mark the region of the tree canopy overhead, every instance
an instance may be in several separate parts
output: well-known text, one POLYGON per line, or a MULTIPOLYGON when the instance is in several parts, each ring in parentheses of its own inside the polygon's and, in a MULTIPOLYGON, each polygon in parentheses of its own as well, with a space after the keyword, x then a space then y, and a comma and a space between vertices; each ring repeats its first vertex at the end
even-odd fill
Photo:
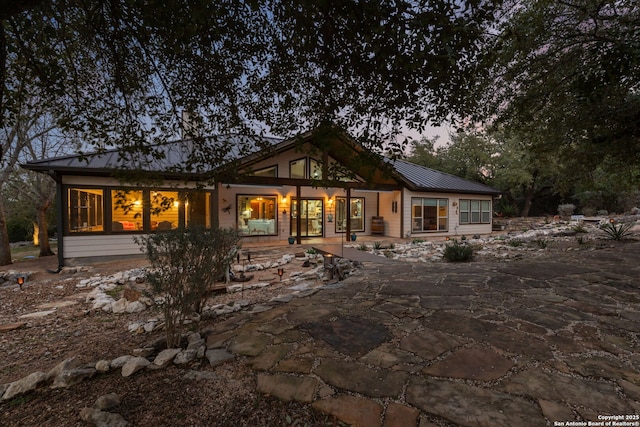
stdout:
POLYGON ((596 163, 605 155, 613 155, 630 163, 637 162, 640 155, 640 3, 632 0, 535 0, 525 2, 515 1, 504 3, 505 13, 493 42, 486 44, 487 54, 479 68, 487 71, 486 78, 476 93, 481 101, 477 103, 486 107, 477 111, 476 118, 491 121, 505 128, 539 134, 541 143, 565 147, 570 158, 578 154, 596 163))
POLYGON ((330 121, 375 144, 391 141, 403 123, 418 130, 462 111, 465 94, 472 87, 484 32, 500 2, 480 0, 454 1, 353 0, 347 1, 267 0, 121 0, 109 1, 52 0, 29 3, 23 8, 5 10, 2 16, 3 81, 2 119, 6 126, 12 120, 11 107, 17 80, 28 80, 61 113, 62 123, 84 133, 95 147, 111 146, 140 148, 178 136, 181 125, 181 111, 187 111, 196 125, 193 136, 262 129, 285 137, 330 121))

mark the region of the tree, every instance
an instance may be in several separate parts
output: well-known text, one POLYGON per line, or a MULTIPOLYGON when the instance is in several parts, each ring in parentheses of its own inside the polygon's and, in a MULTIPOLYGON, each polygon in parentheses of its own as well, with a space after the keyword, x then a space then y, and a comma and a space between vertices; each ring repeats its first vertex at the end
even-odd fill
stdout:
POLYGON ((567 150, 568 158, 579 156, 582 160, 580 167, 584 170, 594 169, 604 157, 615 156, 621 164, 635 165, 640 158, 640 50, 640 3, 629 0, 584 0, 570 1, 537 0, 526 2, 513 1, 504 4, 504 19, 494 38, 487 43, 484 61, 478 65, 486 77, 476 89, 478 104, 487 107, 479 110, 476 118, 528 133, 538 135, 537 144, 549 147, 560 146, 567 150))
MULTIPOLYGON (((231 148, 200 144, 202 136, 231 132, 254 133, 258 129, 287 137, 332 121, 377 148, 387 141, 398 153, 401 146, 394 141, 402 123, 419 130, 458 111, 475 75, 475 61, 480 49, 481 36, 493 19, 497 2, 481 0, 416 2, 404 1, 237 1, 185 0, 172 2, 132 0, 107 1, 55 1, 33 2, 23 9, 12 9, 3 16, 5 68, 21 67, 17 79, 35 81, 60 114, 60 124, 84 133, 87 143, 98 148, 114 146, 136 152, 153 150, 149 144, 175 138, 181 127, 182 110, 188 112, 194 122, 186 131, 199 148, 184 169, 219 163, 231 148)), ((253 148, 256 142, 250 140, 233 149, 241 153, 253 148)), ((4 92, 12 93, 15 82, 3 79, 4 92)), ((0 108, 5 123, 13 118, 2 102, 0 108)))

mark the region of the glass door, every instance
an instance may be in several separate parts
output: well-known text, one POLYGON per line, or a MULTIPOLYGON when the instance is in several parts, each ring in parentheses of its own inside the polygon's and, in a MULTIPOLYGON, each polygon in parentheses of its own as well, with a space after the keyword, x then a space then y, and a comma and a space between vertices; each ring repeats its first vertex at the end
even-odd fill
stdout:
POLYGON ((297 223, 297 216, 300 215, 300 220, 301 224, 300 235, 302 237, 323 237, 323 199, 308 199, 300 200, 300 209, 298 209, 298 200, 293 199, 291 207, 291 236, 298 236, 297 223))

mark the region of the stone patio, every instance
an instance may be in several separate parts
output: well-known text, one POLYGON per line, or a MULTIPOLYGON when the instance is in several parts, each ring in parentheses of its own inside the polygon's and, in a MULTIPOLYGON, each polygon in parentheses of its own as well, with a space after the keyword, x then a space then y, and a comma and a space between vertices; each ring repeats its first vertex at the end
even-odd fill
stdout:
POLYGON ((366 262, 362 273, 303 298, 297 298, 258 313, 241 313, 218 327, 207 341, 247 358, 257 374, 257 390, 283 399, 307 402, 349 424, 364 426, 518 426, 573 425, 569 421, 601 422, 600 416, 623 415, 636 416, 640 408, 640 241, 609 244, 592 251, 574 251, 505 263, 446 263, 366 262))

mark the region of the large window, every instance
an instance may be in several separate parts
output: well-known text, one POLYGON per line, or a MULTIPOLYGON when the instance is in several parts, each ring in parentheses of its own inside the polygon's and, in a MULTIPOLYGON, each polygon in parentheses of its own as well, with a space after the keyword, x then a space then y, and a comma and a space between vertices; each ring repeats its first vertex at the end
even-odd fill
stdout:
MULTIPOLYGON (((363 198, 350 198, 350 207, 349 218, 351 231, 364 231, 365 229, 364 213, 365 199, 363 198)), ((336 197, 336 232, 347 232, 347 198, 336 197)))
POLYGON ((312 159, 303 158, 296 160, 290 162, 290 178, 301 179, 322 179, 322 165, 318 160, 312 159))
POLYGON ((462 224, 491 223, 491 201, 487 200, 480 200, 462 199, 460 202, 460 216, 459 220, 461 225, 462 224))
POLYGON ((276 224, 277 204, 277 196, 251 195, 237 195, 238 228, 243 235, 275 235, 277 228, 276 224))
POLYGON ((179 214, 181 202, 177 191, 150 191, 151 231, 160 231, 174 229, 179 226, 179 214))
POLYGON ((278 168, 276 164, 275 166, 273 166, 256 170, 249 174, 250 176, 269 177, 277 177, 278 175, 278 168))
POLYGON ((111 190, 111 231, 116 232, 135 231, 143 229, 143 192, 139 190, 134 190, 118 189, 116 190, 111 190))
POLYGON ((412 198, 412 231, 416 232, 429 231, 447 231, 448 227, 448 199, 426 198, 412 198))
POLYGON ((100 232, 104 231, 104 201, 102 189, 68 188, 68 228, 70 233, 87 232, 100 232))

